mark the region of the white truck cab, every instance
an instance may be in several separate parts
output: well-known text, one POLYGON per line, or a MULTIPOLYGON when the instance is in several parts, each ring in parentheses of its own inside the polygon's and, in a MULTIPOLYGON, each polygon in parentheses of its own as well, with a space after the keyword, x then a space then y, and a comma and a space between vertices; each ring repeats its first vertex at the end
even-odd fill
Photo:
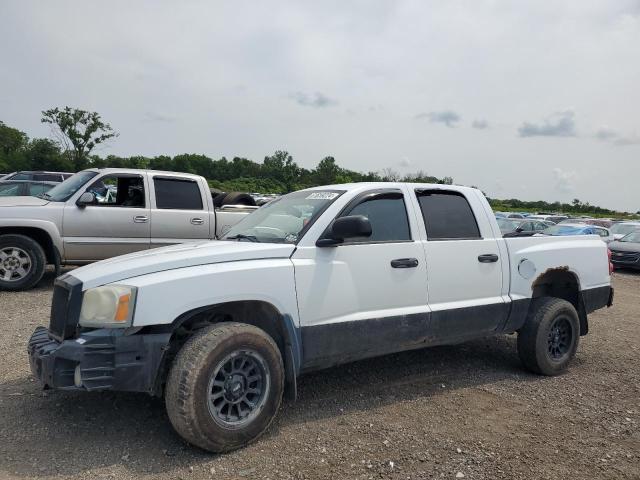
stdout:
POLYGON ((459 186, 397 183, 366 183, 319 187, 287 194, 241 220, 219 240, 184 244, 125 255, 74 270, 56 281, 49 329, 37 328, 28 344, 32 370, 45 386, 58 389, 139 391, 165 396, 169 417, 176 430, 189 442, 212 451, 226 451, 243 446, 259 436, 268 426, 279 407, 284 391, 295 397, 297 377, 305 372, 386 353, 443 344, 452 344, 479 337, 518 332, 518 351, 526 368, 549 376, 562 372, 575 354, 580 336, 588 333, 587 313, 612 304, 609 261, 605 244, 597 236, 503 238, 487 201, 479 190, 459 186))

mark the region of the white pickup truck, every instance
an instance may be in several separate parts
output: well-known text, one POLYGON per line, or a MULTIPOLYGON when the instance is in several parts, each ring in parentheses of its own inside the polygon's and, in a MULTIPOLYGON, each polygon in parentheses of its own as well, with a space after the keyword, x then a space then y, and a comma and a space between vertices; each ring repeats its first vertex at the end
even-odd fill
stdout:
POLYGON ((226 451, 246 445, 266 429, 277 412, 284 392, 295 398, 297 377, 302 373, 368 357, 499 334, 518 333, 518 351, 525 368, 542 375, 555 375, 566 369, 588 327, 587 314, 613 303, 607 247, 597 236, 503 238, 486 198, 476 189, 444 185, 380 183, 327 186, 294 192, 270 203, 235 225, 220 241, 184 244, 119 257, 76 269, 56 280, 49 328, 38 327, 27 345, 32 371, 46 387, 65 390, 111 390, 145 392, 165 397, 169 418, 179 434, 194 445, 213 451, 226 451))
MULTIPOLYGON (((206 180, 202 176, 180 173, 130 169, 85 169, 38 197, 0 197, 0 290, 24 290, 36 285, 42 277, 46 265, 78 265, 150 248, 195 240, 216 238, 257 207, 242 205, 226 205, 217 208, 206 180)), ((229 202, 241 196, 228 194, 229 202)))

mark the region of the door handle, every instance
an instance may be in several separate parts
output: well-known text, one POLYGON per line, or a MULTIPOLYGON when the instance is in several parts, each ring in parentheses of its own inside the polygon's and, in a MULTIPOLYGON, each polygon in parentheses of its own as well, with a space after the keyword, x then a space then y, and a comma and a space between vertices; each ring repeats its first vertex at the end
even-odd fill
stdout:
POLYGON ((391 261, 391 267, 394 268, 413 268, 417 267, 419 263, 417 259, 415 258, 402 258, 398 259, 395 259, 391 261))
POLYGON ((201 218, 191 218, 190 222, 194 225, 202 225, 204 224, 204 220, 201 218))
POLYGON ((483 254, 478 256, 478 261, 481 263, 494 263, 498 261, 500 257, 496 254, 483 254))
POLYGON ((142 216, 142 215, 140 216, 134 216, 133 219, 134 223, 147 223, 148 221, 148 217, 146 216, 142 216))

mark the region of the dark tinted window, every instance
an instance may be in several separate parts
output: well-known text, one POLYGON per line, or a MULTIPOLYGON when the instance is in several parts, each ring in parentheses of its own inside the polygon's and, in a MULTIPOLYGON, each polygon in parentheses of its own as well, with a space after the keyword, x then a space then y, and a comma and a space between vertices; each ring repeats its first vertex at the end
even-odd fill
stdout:
POLYGON ((33 174, 33 180, 38 181, 42 181, 61 182, 62 178, 60 174, 33 174))
POLYGON ((344 213, 342 216, 363 215, 369 219, 372 227, 372 236, 360 239, 350 239, 349 242, 359 242, 406 241, 411 240, 410 231, 406 209, 402 194, 394 193, 380 197, 375 197, 369 200, 366 200, 344 213))
POLYGON ((481 238, 477 223, 469 203, 463 195, 455 192, 433 191, 418 192, 418 198, 425 223, 428 240, 463 239, 476 239, 481 238))
POLYGON ((162 209, 202 210, 203 206, 200 190, 196 181, 171 179, 155 178, 154 181, 157 208, 162 209))

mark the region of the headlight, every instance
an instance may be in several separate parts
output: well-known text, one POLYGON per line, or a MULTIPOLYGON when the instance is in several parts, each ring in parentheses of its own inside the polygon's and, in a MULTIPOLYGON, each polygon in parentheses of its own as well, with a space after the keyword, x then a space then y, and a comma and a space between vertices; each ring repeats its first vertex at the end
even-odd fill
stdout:
POLYGON ((126 327, 130 326, 132 322, 137 290, 135 287, 120 285, 109 285, 90 289, 84 292, 81 310, 79 324, 86 327, 113 328, 126 327))

